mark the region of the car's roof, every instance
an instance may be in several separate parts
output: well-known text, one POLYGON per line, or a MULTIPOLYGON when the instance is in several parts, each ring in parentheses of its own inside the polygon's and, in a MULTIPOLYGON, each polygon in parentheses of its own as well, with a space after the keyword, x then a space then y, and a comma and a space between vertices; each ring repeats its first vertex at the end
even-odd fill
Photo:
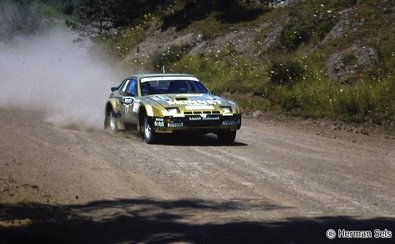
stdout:
POLYGON ((144 73, 140 74, 137 74, 132 76, 132 77, 136 77, 138 79, 144 78, 161 77, 196 77, 194 76, 189 74, 175 73, 144 73))

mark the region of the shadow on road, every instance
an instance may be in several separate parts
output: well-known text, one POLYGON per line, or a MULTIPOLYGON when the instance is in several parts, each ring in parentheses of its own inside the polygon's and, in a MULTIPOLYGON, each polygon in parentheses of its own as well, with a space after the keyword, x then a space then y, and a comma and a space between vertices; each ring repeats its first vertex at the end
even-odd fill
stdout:
POLYGON ((237 137, 235 142, 231 144, 227 145, 222 144, 217 140, 217 136, 214 134, 208 133, 210 134, 199 135, 201 134, 185 134, 165 135, 161 135, 161 136, 158 141, 158 144, 166 145, 185 146, 239 146, 247 146, 247 144, 243 143, 237 141, 237 137))
MULTIPOLYGON (((237 211, 273 211, 289 208, 250 200, 235 200, 223 202, 192 199, 169 201, 162 201, 150 199, 120 199, 118 200, 99 201, 78 205, 56 205, 32 203, 28 204, 0 204, 0 243, 117 243, 121 242, 134 243, 138 242, 151 243, 185 242, 190 243, 334 243, 334 241, 327 239, 325 234, 327 229, 365 230, 386 229, 395 231, 395 218, 357 219, 345 216, 309 218, 295 218, 261 222, 244 219, 228 220, 212 218, 208 221, 195 221, 200 216, 214 216, 222 214, 227 214, 237 211)), ((389 242, 394 239, 381 240, 371 239, 365 241, 372 243, 382 243, 389 242)), ((348 243, 361 243, 360 239, 344 240, 348 243)))
MULTIPOLYGON (((158 135, 158 139, 155 144, 173 146, 230 146, 228 147, 237 146, 248 146, 248 144, 238 141, 237 136, 234 143, 228 145, 222 144, 217 140, 217 136, 212 133, 204 134, 182 133, 176 133, 174 134, 164 134, 158 135)), ((125 137, 134 140, 142 142, 140 143, 145 143, 143 138, 138 132, 134 131, 126 131, 121 133, 125 137)))

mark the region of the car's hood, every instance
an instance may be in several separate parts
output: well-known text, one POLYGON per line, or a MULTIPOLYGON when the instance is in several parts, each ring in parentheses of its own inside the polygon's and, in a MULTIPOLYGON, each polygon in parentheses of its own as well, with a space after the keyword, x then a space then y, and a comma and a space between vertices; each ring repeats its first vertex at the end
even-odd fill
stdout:
POLYGON ((230 106, 228 101, 217 96, 209 94, 162 94, 158 95, 154 95, 146 96, 158 103, 162 106, 166 108, 173 107, 178 107, 181 111, 206 110, 219 110, 221 106, 230 106))

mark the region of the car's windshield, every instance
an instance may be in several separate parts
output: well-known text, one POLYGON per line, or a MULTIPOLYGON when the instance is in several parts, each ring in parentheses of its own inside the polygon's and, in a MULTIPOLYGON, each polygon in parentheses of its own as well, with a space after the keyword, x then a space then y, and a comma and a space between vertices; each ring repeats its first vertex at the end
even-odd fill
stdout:
POLYGON ((142 95, 163 94, 189 93, 209 93, 208 89, 199 81, 186 79, 167 80, 157 79, 159 80, 152 79, 148 80, 142 80, 141 85, 141 91, 142 95))

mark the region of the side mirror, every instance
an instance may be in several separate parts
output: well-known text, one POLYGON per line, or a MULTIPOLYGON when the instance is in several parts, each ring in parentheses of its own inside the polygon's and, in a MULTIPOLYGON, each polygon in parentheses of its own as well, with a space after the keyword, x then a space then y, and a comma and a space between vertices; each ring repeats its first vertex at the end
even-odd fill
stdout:
POLYGON ((117 90, 119 88, 117 87, 111 87, 111 91, 113 92, 117 90))
POLYGON ((122 103, 128 105, 133 103, 134 102, 134 98, 132 97, 126 97, 122 98, 122 103))

